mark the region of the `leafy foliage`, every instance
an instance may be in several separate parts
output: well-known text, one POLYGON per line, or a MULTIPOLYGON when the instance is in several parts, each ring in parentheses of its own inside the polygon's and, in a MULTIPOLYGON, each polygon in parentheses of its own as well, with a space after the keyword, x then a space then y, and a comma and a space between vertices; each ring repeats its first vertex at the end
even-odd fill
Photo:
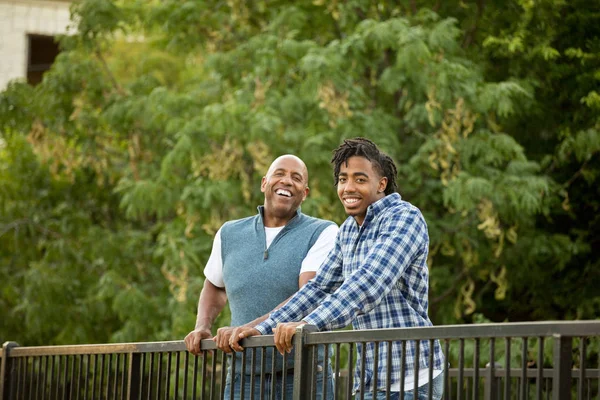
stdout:
MULTIPOLYGON (((494 321, 540 319, 597 318, 600 311, 598 253, 598 188, 600 129, 597 83, 600 76, 600 9, 584 1, 500 2, 478 3, 415 1, 406 6, 384 1, 325 2, 321 1, 272 2, 153 0, 124 1, 84 0, 73 5, 74 34, 60 39, 63 51, 38 87, 13 82, 0 96, 0 279, 3 283, 0 305, 5 311, 0 336, 26 345, 172 339, 183 337, 193 325, 196 303, 214 233, 224 221, 253 214, 263 198, 258 184, 273 157, 294 152, 309 165, 311 194, 302 210, 341 223, 345 218, 332 186, 331 152, 345 137, 370 136, 398 162, 401 195, 422 209, 430 227, 431 311, 435 323, 477 322, 477 314, 494 321)), ((227 323, 227 312, 217 322, 227 323)))

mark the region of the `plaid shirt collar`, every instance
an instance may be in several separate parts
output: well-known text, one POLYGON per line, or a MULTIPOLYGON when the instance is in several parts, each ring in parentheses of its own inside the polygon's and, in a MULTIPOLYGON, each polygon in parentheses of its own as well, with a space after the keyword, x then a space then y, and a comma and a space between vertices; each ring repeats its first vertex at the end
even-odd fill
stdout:
MULTIPOLYGON (((366 212, 365 218, 362 225, 359 227, 365 227, 382 212, 392 205, 397 204, 401 199, 401 195, 396 192, 388 195, 369 205, 366 212)), ((358 227, 358 224, 354 224, 358 227)), ((354 218, 350 217, 351 218, 354 220, 354 218)))

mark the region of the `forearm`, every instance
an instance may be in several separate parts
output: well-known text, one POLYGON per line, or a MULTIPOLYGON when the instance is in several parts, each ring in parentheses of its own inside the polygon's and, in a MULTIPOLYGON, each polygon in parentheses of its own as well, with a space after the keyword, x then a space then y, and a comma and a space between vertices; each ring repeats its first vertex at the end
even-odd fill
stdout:
MULTIPOLYGON (((279 309, 285 305, 294 295, 292 295, 283 301, 269 312, 243 325, 244 327, 254 328, 254 327, 267 319, 271 313, 279 309)), ((304 272, 300 274, 299 279, 299 289, 303 287, 306 283, 317 274, 313 271, 307 271, 309 272, 304 272)))
POLYGON ((287 303, 293 296, 293 295, 286 299, 278 305, 271 311, 270 312, 259 317, 243 325, 245 327, 254 328, 254 327, 267 319, 271 313, 277 310, 287 303))
POLYGON ((195 329, 199 329, 210 330, 215 320, 224 307, 227 301, 227 298, 225 290, 214 285, 210 281, 206 280, 198 302, 197 315, 195 329))

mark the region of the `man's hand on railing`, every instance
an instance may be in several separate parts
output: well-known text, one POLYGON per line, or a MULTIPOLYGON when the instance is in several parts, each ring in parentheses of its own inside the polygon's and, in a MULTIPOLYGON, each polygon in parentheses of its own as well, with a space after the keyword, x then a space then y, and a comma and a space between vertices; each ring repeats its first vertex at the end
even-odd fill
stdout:
POLYGON ((247 337, 256 336, 261 335, 260 331, 252 327, 246 326, 235 327, 229 339, 229 345, 233 350, 238 351, 243 351, 243 347, 239 345, 239 341, 247 337))
POLYGON ((297 322, 279 323, 274 330, 274 342, 276 347, 280 354, 284 355, 284 352, 290 353, 293 346, 292 339, 296 332, 296 328, 307 323, 303 321, 297 322))
POLYGON ((230 339, 232 336, 240 327, 222 327, 217 330, 217 335, 213 339, 219 349, 226 353, 231 353, 234 349, 230 344, 230 339))
POLYGON ((184 340, 187 350, 191 353, 195 355, 200 355, 204 352, 201 351, 201 340, 211 338, 212 336, 210 329, 204 328, 199 328, 192 331, 186 336, 184 340))

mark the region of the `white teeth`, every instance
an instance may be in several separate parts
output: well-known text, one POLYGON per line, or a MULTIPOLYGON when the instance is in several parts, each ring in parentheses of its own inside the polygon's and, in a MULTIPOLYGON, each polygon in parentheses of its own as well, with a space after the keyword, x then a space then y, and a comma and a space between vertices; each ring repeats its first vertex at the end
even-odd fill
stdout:
POLYGON ((276 192, 276 194, 285 196, 290 197, 292 196, 291 192, 282 189, 278 189, 276 192))
POLYGON ((355 203, 359 201, 359 199, 353 198, 346 198, 345 201, 346 203, 350 203, 351 204, 355 203))

